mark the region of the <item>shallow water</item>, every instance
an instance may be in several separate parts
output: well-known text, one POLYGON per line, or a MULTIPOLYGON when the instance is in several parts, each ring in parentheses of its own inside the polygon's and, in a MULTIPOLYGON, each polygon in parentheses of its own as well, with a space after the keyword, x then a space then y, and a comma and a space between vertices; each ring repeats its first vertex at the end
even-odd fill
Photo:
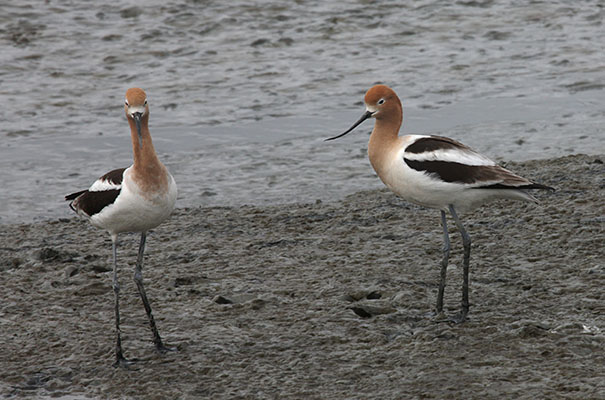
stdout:
POLYGON ((92 6, 85 1, 25 1, 0 4, 0 167, 3 171, 0 214, 0 223, 70 215, 61 196, 89 186, 102 172, 131 163, 130 142, 122 108, 123 94, 129 86, 145 87, 151 106, 151 128, 157 150, 174 175, 180 188, 179 206, 259 204, 339 198, 360 189, 381 187, 364 156, 370 121, 358 129, 358 133, 336 142, 326 143, 322 140, 349 127, 363 111, 362 94, 376 81, 391 85, 404 100, 405 132, 434 132, 459 139, 497 160, 544 158, 579 152, 598 154, 605 149, 603 122, 605 115, 605 51, 602 3, 593 0, 569 7, 566 2, 536 2, 528 7, 511 1, 418 1, 406 6, 386 1, 298 2, 200 1, 154 1, 92 6))

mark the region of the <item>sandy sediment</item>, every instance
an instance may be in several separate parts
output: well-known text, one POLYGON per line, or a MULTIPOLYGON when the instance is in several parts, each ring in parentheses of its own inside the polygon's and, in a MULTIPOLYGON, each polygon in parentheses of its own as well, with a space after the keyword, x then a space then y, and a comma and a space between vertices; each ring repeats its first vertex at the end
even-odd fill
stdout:
MULTIPOLYGON (((438 212, 405 204, 386 190, 360 192, 334 203, 178 209, 172 219, 149 234, 143 275, 159 329, 167 343, 178 347, 178 352, 156 355, 142 305, 132 278, 139 236, 122 234, 119 251, 122 290, 123 346, 127 357, 139 359, 131 370, 113 368, 114 317, 110 267, 111 247, 110 237, 78 218, 0 226, 0 338, 0 392, 4 398, 118 398, 149 399, 246 398, 329 399, 370 398, 462 398, 469 399, 536 398, 605 399, 605 175, 604 156, 574 156, 506 165, 514 171, 558 189, 555 193, 537 192, 541 205, 501 200, 461 216, 473 240, 471 262, 471 310, 468 321, 458 325, 436 322, 430 314, 436 299, 442 241, 438 212)), ((460 304, 462 248, 458 234, 451 228, 452 250, 445 301, 447 314, 456 314, 460 304)))

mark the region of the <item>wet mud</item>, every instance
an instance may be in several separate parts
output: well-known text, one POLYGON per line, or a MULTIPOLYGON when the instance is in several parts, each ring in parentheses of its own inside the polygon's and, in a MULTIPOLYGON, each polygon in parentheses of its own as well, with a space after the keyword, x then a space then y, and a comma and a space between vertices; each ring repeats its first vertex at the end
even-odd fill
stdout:
MULTIPOLYGON (((537 192, 541 205, 505 201, 495 202, 461 216, 473 240, 471 260, 471 312, 463 324, 440 322, 431 314, 436 300, 442 241, 438 212, 406 204, 386 190, 358 192, 338 202, 178 209, 170 220, 149 234, 143 276, 158 326, 167 344, 178 347, 177 353, 156 354, 146 316, 132 278, 139 236, 122 234, 119 250, 123 344, 126 356, 138 361, 128 370, 113 367, 114 315, 111 282, 111 243, 108 235, 77 218, 0 226, 0 340, 0 392, 3 398, 245 399, 454 398, 476 399, 533 398, 605 399, 605 202, 605 156, 579 156, 506 164, 515 172, 557 188, 556 193, 537 192)), ((460 307, 462 247, 458 233, 451 227, 452 251, 445 297, 446 315, 454 315, 460 307)))

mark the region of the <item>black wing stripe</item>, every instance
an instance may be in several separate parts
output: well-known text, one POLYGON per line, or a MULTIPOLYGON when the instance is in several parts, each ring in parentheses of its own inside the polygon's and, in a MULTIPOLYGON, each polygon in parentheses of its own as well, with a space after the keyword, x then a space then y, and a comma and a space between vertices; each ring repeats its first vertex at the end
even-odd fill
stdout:
POLYGON ((93 216, 109 205, 113 204, 121 191, 121 186, 123 179, 123 175, 126 168, 120 168, 111 171, 100 177, 92 186, 93 189, 99 188, 102 190, 85 190, 73 193, 65 196, 65 201, 71 201, 69 205, 71 209, 79 213, 83 213, 89 216, 93 216), (112 188, 104 190, 108 186, 112 188))
POLYGON ((458 150, 470 150, 467 146, 450 138, 438 136, 431 136, 418 139, 413 143, 407 147, 406 146, 405 152, 416 154, 420 154, 424 153, 433 152, 439 150, 457 149, 458 150))
POLYGON ((74 200, 70 205, 72 208, 80 210, 90 217, 102 211, 106 207, 114 203, 121 191, 121 189, 112 189, 114 190, 98 191, 86 191, 74 200))
POLYGON ((76 192, 65 196, 65 201, 74 200, 78 197, 84 193, 88 191, 89 190, 81 190, 83 191, 76 192))
POLYGON ((427 173, 435 178, 447 183, 480 184, 472 188, 479 189, 542 189, 554 191, 555 189, 549 186, 531 182, 497 165, 484 165, 474 166, 454 162, 440 161, 421 161, 411 160, 404 158, 405 163, 411 168, 417 171, 427 173), (481 186, 482 182, 486 184, 481 186))
POLYGON ((115 185, 121 185, 122 183, 123 178, 123 174, 126 168, 119 168, 121 169, 116 169, 109 172, 99 178, 99 180, 103 180, 115 185))
POLYGON ((549 190, 554 192, 555 188, 545 185, 537 183, 533 183, 524 185, 518 185, 516 186, 499 183, 490 185, 473 187, 479 189, 540 189, 549 190))
POLYGON ((472 184, 481 181, 490 181, 499 180, 492 166, 471 166, 460 163, 444 161, 420 161, 404 158, 404 160, 409 167, 417 171, 427 173, 442 181, 452 183, 457 183, 472 184))

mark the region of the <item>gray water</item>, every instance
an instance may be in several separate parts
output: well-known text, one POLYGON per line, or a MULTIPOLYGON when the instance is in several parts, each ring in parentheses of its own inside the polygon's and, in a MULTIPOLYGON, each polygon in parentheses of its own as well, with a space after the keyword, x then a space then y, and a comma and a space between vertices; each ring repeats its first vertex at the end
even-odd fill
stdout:
POLYGON ((605 6, 603 2, 447 1, 430 0, 409 2, 375 1, 125 1, 103 5, 81 0, 65 1, 6 0, 0 3, 0 223, 71 216, 62 196, 88 187, 101 173, 131 164, 129 130, 122 110, 125 89, 136 86, 146 89, 151 109, 150 126, 156 149, 179 183, 178 206, 263 204, 337 199, 360 190, 381 187, 366 158, 366 145, 371 121, 341 140, 325 143, 323 139, 346 130, 363 112, 362 94, 378 81, 392 86, 403 100, 405 119, 403 132, 435 133, 456 138, 496 160, 519 160, 554 157, 574 153, 602 154, 605 150, 605 6))

